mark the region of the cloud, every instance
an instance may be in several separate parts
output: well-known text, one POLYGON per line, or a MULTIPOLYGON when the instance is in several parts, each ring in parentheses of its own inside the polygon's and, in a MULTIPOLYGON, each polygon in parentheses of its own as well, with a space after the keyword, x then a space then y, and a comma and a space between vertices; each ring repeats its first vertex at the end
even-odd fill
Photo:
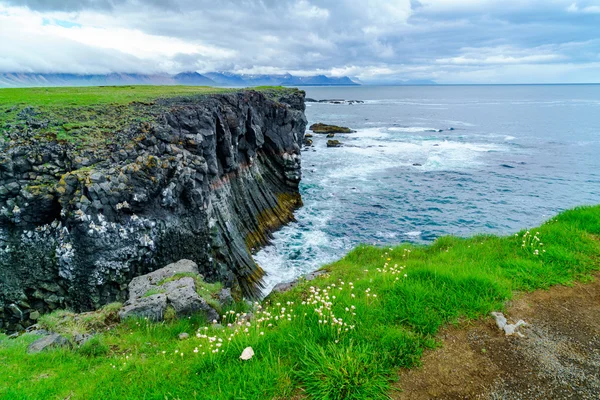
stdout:
POLYGON ((437 59, 435 63, 442 64, 471 65, 494 65, 517 64, 541 64, 563 60, 567 58, 565 55, 548 52, 546 46, 540 48, 518 49, 508 46, 499 46, 488 48, 468 48, 462 49, 462 54, 455 57, 437 59))
POLYGON ((112 10, 128 3, 141 7, 147 7, 147 6, 163 8, 176 7, 176 0, 85 0, 8 0, 3 3, 13 6, 23 6, 32 10, 43 11, 67 11, 65 12, 88 10, 112 10))
POLYGON ((536 65, 539 71, 580 70, 577 65, 587 65, 585 78, 600 81, 600 74, 593 78, 600 47, 597 37, 600 15, 593 11, 600 6, 599 1, 545 0, 367 0, 360 2, 352 0, 186 0, 0 0, 0 71, 73 72, 143 72, 147 73, 222 70, 308 74, 349 75, 368 81, 402 79, 436 79, 442 82, 478 82, 483 78, 498 81, 515 79, 515 72, 522 66, 524 80, 536 81, 541 76, 554 76, 558 74, 533 73, 530 65, 536 65))
POLYGON ((312 19, 327 19, 329 16, 329 11, 326 9, 318 7, 312 4, 305 0, 301 0, 292 6, 292 10, 297 16, 312 19))
POLYGON ((600 14, 600 5, 592 5, 584 6, 580 8, 577 3, 572 3, 567 9, 568 12, 575 13, 596 14, 600 14))

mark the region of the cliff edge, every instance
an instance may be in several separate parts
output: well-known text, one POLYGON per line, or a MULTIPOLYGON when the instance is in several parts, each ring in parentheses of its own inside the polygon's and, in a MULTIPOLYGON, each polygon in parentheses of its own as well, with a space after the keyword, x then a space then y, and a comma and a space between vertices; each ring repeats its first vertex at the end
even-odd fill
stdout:
POLYGON ((109 94, 97 103, 96 97, 74 96, 81 103, 69 105, 54 99, 50 91, 31 103, 11 102, 0 97, 0 121, 3 126, 0 138, 0 329, 20 330, 31 324, 43 313, 53 309, 67 307, 81 312, 126 297, 128 284, 132 278, 181 259, 194 260, 207 281, 220 281, 250 297, 259 293, 264 273, 252 259, 251 252, 267 242, 272 231, 293 219, 293 211, 302 204, 298 188, 300 177, 300 146, 306 126, 304 92, 279 88, 196 94, 193 89, 161 95, 144 88, 144 96, 120 97, 114 91, 135 89, 87 88, 76 92, 105 91, 109 94))

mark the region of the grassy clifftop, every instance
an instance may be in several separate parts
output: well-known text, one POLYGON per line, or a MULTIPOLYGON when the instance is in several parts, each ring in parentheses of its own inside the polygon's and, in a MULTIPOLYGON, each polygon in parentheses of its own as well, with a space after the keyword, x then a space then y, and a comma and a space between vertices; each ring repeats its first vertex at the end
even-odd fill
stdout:
POLYGON ((40 88, 14 88, 0 89, 0 106, 5 108, 20 104, 38 107, 92 106, 106 104, 127 104, 134 101, 148 101, 160 98, 183 96, 212 94, 232 91, 232 89, 224 89, 209 87, 183 86, 106 86, 102 87, 62 87, 40 88))
POLYGON ((36 355, 26 354, 27 346, 37 338, 27 334, 15 340, 0 335, 0 361, 5 368, 0 369, 0 397, 17 399, 67 398, 76 399, 111 399, 134 398, 159 399, 256 399, 271 398, 370 399, 385 398, 396 368, 418 366, 423 349, 438 346, 436 335, 442 326, 480 318, 495 310, 500 310, 515 291, 529 291, 591 278, 592 271, 600 269, 600 206, 578 208, 561 214, 539 227, 505 237, 477 236, 470 238, 442 237, 430 246, 405 245, 388 248, 360 246, 341 260, 326 267, 327 273, 313 281, 302 283, 289 292, 278 294, 252 307, 253 316, 248 320, 247 305, 239 304, 223 311, 223 326, 209 324, 196 318, 157 324, 142 320, 121 323, 110 328, 96 328, 97 335, 93 342, 77 350, 59 349, 36 355), (242 349, 251 345, 256 355, 249 361, 239 360, 242 349), (183 331, 192 337, 182 341, 177 338, 183 331))
MULTIPOLYGON (((80 144, 91 143, 100 144, 104 141, 109 141, 118 132, 132 125, 147 123, 167 107, 168 100, 173 99, 191 100, 210 95, 235 92, 245 89, 229 89, 209 87, 185 86, 107 86, 103 87, 72 87, 0 89, 0 140, 23 139, 25 131, 34 130, 35 134, 27 139, 75 142, 80 144)), ((279 87, 261 87, 252 89, 270 94, 296 90, 279 87)))

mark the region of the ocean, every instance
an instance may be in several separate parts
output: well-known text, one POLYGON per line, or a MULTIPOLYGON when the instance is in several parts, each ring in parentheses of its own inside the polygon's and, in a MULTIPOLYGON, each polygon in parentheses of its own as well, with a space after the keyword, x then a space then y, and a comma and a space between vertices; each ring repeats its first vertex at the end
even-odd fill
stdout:
POLYGON ((304 89, 311 99, 363 100, 362 104, 307 103, 306 114, 310 124, 317 122, 347 126, 357 131, 350 134, 335 134, 345 147, 327 148, 325 135, 313 134, 313 147, 302 152, 303 177, 300 188, 305 205, 296 212, 296 220, 275 233, 273 242, 255 255, 255 260, 267 273, 265 294, 276 284, 288 281, 338 259, 360 243, 388 245, 406 242, 426 244, 443 235, 508 234, 537 225, 561 211, 575 206, 600 203, 600 85, 503 85, 487 86, 308 87, 304 89))

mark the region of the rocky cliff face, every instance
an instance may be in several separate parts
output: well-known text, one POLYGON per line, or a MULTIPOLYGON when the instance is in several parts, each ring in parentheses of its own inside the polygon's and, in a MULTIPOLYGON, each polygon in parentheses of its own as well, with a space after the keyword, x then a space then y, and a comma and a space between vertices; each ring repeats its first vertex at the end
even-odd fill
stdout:
POLYGON ((272 231, 293 219, 293 210, 302 204, 297 185, 300 180, 300 147, 306 125, 304 113, 304 93, 300 91, 277 91, 270 93, 242 91, 201 97, 172 98, 145 104, 133 103, 129 106, 144 111, 145 118, 138 118, 114 132, 101 145, 87 146, 74 142, 49 139, 45 132, 55 123, 33 107, 21 109, 16 123, 5 126, 3 142, 0 138, 0 329, 19 330, 34 322, 40 314, 56 308, 68 307, 80 311, 125 298, 128 284, 132 278, 184 258, 193 260, 208 281, 221 281, 249 296, 257 295, 264 273, 252 260, 251 251, 266 243, 272 231))

